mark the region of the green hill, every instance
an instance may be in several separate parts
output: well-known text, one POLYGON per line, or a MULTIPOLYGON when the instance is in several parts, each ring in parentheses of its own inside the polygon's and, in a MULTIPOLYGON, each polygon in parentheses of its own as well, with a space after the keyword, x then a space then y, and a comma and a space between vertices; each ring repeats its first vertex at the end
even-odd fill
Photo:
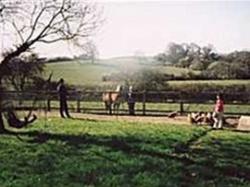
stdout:
POLYGON ((80 85, 89 85, 87 86, 96 85, 100 86, 104 85, 111 84, 113 83, 103 82, 102 80, 103 76, 107 75, 139 71, 137 70, 144 69, 150 69, 160 72, 158 73, 172 74, 180 76, 180 75, 185 74, 189 71, 188 69, 172 67, 166 66, 154 65, 153 58, 149 57, 142 58, 132 57, 121 57, 117 58, 114 58, 95 61, 94 65, 87 61, 76 60, 74 61, 60 62, 50 63, 46 64, 46 76, 52 72, 53 72, 53 80, 57 80, 63 77, 69 84, 80 85))

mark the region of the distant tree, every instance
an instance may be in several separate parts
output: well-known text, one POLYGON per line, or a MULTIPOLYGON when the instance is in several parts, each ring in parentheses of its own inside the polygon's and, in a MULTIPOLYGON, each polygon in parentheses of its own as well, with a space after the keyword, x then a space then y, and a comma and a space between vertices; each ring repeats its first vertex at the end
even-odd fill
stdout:
POLYGON ((244 78, 250 78, 250 52, 248 51, 242 51, 240 52, 236 52, 234 56, 235 56, 233 60, 233 63, 240 63, 243 69, 244 67, 245 71, 244 72, 245 76, 244 78))
POLYGON ((198 57, 200 57, 200 61, 201 61, 203 65, 203 69, 202 70, 208 69, 207 68, 208 66, 215 61, 218 61, 220 57, 215 51, 214 47, 210 44, 209 45, 202 47, 200 56, 198 57))
POLYGON ((199 70, 200 71, 205 69, 205 66, 203 62, 198 58, 197 58, 193 60, 190 64, 189 68, 193 70, 199 70))
POLYGON ((18 57, 12 58, 7 65, 8 69, 8 76, 4 77, 5 82, 10 82, 14 89, 18 91, 24 91, 27 83, 31 82, 41 77, 44 69, 44 61, 43 59, 39 59, 37 55, 37 54, 32 53, 34 54, 25 55, 18 57))
POLYGON ((184 49, 182 45, 174 43, 170 43, 167 48, 165 54, 166 52, 166 57, 167 57, 166 59, 167 61, 173 63, 171 64, 175 64, 179 62, 179 60, 185 57, 186 57, 186 54, 188 52, 184 49))
POLYGON ((230 64, 231 73, 231 77, 229 78, 236 79, 243 79, 250 78, 250 76, 249 72, 250 72, 248 68, 250 68, 247 65, 241 62, 235 62, 233 63, 230 64))
POLYGON ((162 64, 170 63, 171 64, 179 67, 197 69, 202 70, 206 69, 209 65, 211 63, 214 61, 218 60, 218 56, 214 49, 213 45, 209 45, 202 47, 194 43, 190 43, 190 44, 186 43, 178 44, 174 43, 170 43, 164 53, 159 53, 159 54, 155 56, 155 59, 159 61, 162 64))
POLYGON ((98 50, 96 46, 93 42, 94 41, 87 41, 86 43, 78 45, 79 49, 80 48, 83 53, 78 57, 77 58, 84 60, 90 60, 92 64, 94 64, 99 55, 99 54, 98 50))
POLYGON ((167 62, 167 55, 164 53, 160 53, 155 56, 154 55, 154 59, 157 60, 155 61, 162 65, 165 65, 167 62))
POLYGON ((168 46, 166 51, 155 56, 155 58, 160 64, 164 64, 169 63, 175 66, 186 68, 189 68, 193 70, 198 70, 202 71, 203 78, 211 78, 230 79, 237 78, 246 79, 250 78, 250 51, 237 51, 227 54, 218 54, 213 46, 210 44, 202 47, 194 43, 181 43, 183 44, 170 43, 168 46))
POLYGON ((185 56, 187 57, 184 57, 180 59, 179 59, 178 63, 175 64, 175 66, 185 68, 189 68, 191 64, 194 59, 194 58, 190 56, 185 56))
POLYGON ((135 72, 128 77, 127 75, 125 78, 125 82, 130 85, 133 85, 134 89, 139 90, 164 90, 166 89, 168 85, 167 80, 164 74, 160 73, 160 72, 148 69, 142 69, 136 72, 135 72))
POLYGON ((227 54, 221 56, 221 59, 230 63, 231 65, 231 69, 234 70, 234 76, 232 77, 239 78, 250 78, 250 52, 248 51, 237 51, 227 54))
POLYGON ((232 71, 231 73, 231 68, 230 63, 229 63, 225 61, 218 61, 216 62, 215 62, 209 65, 206 71, 208 75, 210 78, 221 79, 229 79, 231 77, 232 71))
POLYGON ((190 55, 195 57, 199 57, 201 53, 201 49, 202 49, 199 45, 194 43, 187 44, 188 46, 187 56, 188 55, 190 55))

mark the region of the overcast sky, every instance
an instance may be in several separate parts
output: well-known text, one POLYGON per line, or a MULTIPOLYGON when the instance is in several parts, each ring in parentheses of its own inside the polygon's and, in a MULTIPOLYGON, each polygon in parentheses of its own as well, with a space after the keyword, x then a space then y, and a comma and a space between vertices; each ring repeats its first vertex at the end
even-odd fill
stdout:
MULTIPOLYGON (((105 58, 119 56, 133 55, 137 53, 148 55, 154 55, 164 50, 169 42, 186 43, 194 42, 201 45, 213 44, 218 52, 228 52, 236 50, 250 49, 250 2, 228 1, 219 2, 217 1, 145 1, 139 0, 135 1, 121 0, 111 1, 99 0, 100 6, 103 6, 105 22, 94 38, 96 44, 98 48, 101 58, 105 58)), ((54 45, 43 47, 39 46, 38 51, 44 55, 51 55, 55 56, 62 55, 75 55, 75 50, 64 45, 54 45)))
POLYGON ((205 2, 197 1, 179 1, 175 2, 157 1, 123 1, 118 3, 110 2, 104 4, 106 22, 96 40, 101 56, 105 57, 127 55, 132 55, 138 51, 147 55, 152 55, 164 50, 169 42, 194 42, 201 45, 213 44, 219 52, 227 52, 244 49, 250 49, 250 2, 227 1, 221 2, 209 1, 205 2))

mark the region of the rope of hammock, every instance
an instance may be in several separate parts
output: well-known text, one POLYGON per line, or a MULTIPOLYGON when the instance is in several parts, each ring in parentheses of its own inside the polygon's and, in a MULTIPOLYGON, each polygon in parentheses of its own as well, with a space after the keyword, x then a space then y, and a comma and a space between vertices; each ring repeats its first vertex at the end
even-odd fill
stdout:
MULTIPOLYGON (((38 98, 37 94, 33 100, 31 109, 29 110, 27 115, 24 118, 24 120, 21 120, 18 115, 17 115, 15 111, 15 107, 13 106, 13 102, 8 104, 9 103, 6 103, 4 108, 8 108, 5 111, 4 115, 7 120, 8 124, 12 127, 17 128, 21 128, 26 126, 29 124, 33 123, 37 118, 38 117, 34 114, 32 115, 34 108, 34 107, 37 102, 39 97, 38 98)), ((47 97, 47 94, 53 73, 51 73, 49 77, 46 81, 44 85, 43 86, 45 87, 44 90, 45 97, 47 97)), ((47 122, 47 111, 45 111, 45 116, 47 122)), ((23 98, 22 96, 21 98, 23 98)), ((46 108, 45 110, 47 110, 46 108)))

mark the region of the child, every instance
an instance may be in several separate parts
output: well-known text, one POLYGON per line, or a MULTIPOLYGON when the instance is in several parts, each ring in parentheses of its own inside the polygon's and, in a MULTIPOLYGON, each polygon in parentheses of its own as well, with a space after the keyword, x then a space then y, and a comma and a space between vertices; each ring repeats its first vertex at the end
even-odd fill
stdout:
POLYGON ((223 124, 223 119, 224 107, 224 103, 223 99, 222 94, 218 94, 216 98, 217 98, 213 114, 214 124, 213 123, 213 128, 216 128, 221 129, 223 124))

